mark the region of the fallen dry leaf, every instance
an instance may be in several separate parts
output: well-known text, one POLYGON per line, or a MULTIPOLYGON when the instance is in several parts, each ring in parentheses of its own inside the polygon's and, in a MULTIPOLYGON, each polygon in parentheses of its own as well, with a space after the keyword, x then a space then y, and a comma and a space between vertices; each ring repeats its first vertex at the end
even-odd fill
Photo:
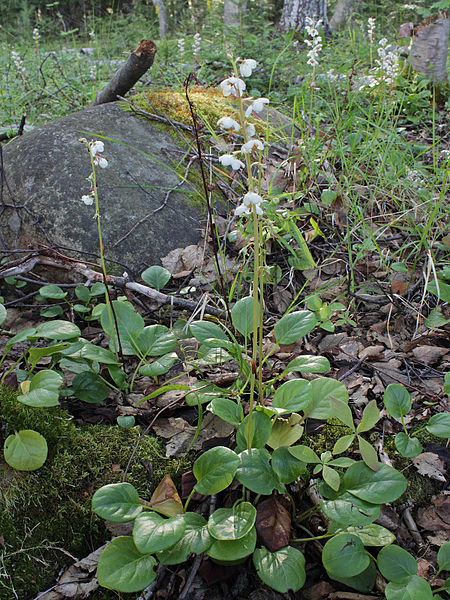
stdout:
POLYGON ((416 520, 417 525, 422 528, 429 531, 438 532, 438 536, 446 536, 446 541, 450 540, 450 492, 443 492, 440 494, 433 497, 431 506, 425 508, 419 509, 416 520))
POLYGON ((155 490, 150 500, 149 506, 158 512, 170 517, 184 513, 183 505, 181 499, 170 475, 166 474, 161 481, 155 490))
POLYGON ((439 346, 422 345, 413 349, 412 352, 415 358, 419 361, 428 365, 435 363, 438 361, 450 351, 446 348, 439 346))
POLYGON ((444 462, 440 460, 438 455, 431 452, 425 452, 412 459, 413 464, 417 469, 419 473, 437 481, 446 482, 446 475, 445 477, 446 470, 444 462))
POLYGON ((257 504, 257 514, 255 526, 259 537, 261 541, 271 552, 275 552, 289 544, 291 524, 291 517, 289 513, 279 501, 273 496, 257 504))

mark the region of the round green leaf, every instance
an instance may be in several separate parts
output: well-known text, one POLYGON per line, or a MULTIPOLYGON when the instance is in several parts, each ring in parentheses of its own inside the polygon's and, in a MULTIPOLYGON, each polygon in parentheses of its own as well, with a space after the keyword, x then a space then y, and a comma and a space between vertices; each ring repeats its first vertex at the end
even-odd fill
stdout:
POLYGON ((231 399, 218 397, 220 398, 215 398, 208 404, 207 409, 208 410, 226 422, 236 427, 241 423, 242 417, 242 410, 241 406, 231 399))
POLYGON ((320 373, 324 373, 330 371, 330 365, 329 361, 326 357, 311 355, 302 355, 289 362, 284 372, 320 373))
POLYGON ((137 592, 143 590, 155 579, 156 575, 154 568, 157 564, 155 559, 149 555, 142 555, 136 548, 130 536, 122 536, 116 538, 104 549, 99 558, 97 570, 97 576, 99 584, 104 587, 125 593, 137 592))
POLYGON ((186 513, 184 516, 186 528, 182 537, 179 541, 169 548, 157 554, 158 560, 163 564, 167 565, 178 564, 186 561, 190 553, 200 554, 204 552, 210 547, 212 540, 208 530, 207 523, 203 516, 196 513, 186 513))
POLYGON ((418 567, 415 559, 411 554, 399 546, 395 545, 390 545, 381 549, 377 557, 378 567, 382 575, 390 581, 400 583, 408 577, 417 573, 418 567))
POLYGON ((3 304, 1 302, 0 305, 0 326, 5 320, 7 315, 7 311, 3 304))
POLYGON ((85 303, 86 304, 90 301, 91 295, 90 291, 89 291, 88 287, 87 287, 83 285, 80 285, 75 288, 75 294, 80 301, 85 303))
POLYGON ((144 356, 161 356, 171 352, 177 347, 177 338, 168 328, 162 325, 151 325, 144 328, 143 330, 136 340, 136 345, 144 356))
MULTIPOLYGON (((264 448, 271 435, 272 423, 270 417, 262 412, 253 411, 250 437, 251 447, 258 448, 264 448)), ((249 427, 249 415, 247 415, 237 429, 236 438, 236 447, 235 451, 238 453, 247 448, 247 438, 249 427)))
POLYGON ((411 437, 404 432, 399 432, 395 437, 395 445, 399 453, 403 456, 408 458, 412 458, 417 456, 424 450, 419 440, 415 437, 411 437))
POLYGON ((39 469, 44 463, 47 457, 48 451, 47 443, 44 437, 36 431, 30 430, 22 430, 11 435, 7 438, 4 444, 4 457, 6 462, 15 469, 22 471, 31 471, 39 469))
POLYGON ((282 483, 287 484, 291 483, 299 478, 301 474, 306 472, 306 465, 291 454, 287 446, 281 446, 274 450, 272 457, 272 467, 282 483))
POLYGON ((117 424, 124 429, 131 429, 135 424, 135 417, 133 416, 126 416, 122 415, 117 417, 117 424))
POLYGON ((94 373, 90 371, 83 371, 74 378, 72 385, 73 394, 79 399, 87 403, 98 404, 102 402, 107 398, 109 391, 108 386, 94 373))
POLYGON ((213 540, 211 546, 207 549, 206 554, 215 560, 227 562, 233 562, 245 558, 254 552, 255 549, 257 536, 254 526, 249 533, 245 537, 235 540, 213 540))
POLYGON ((339 534, 328 540, 323 549, 322 556, 322 560, 325 568, 331 575, 335 574, 340 577, 352 577, 362 572, 369 566, 370 558, 363 545, 360 539, 354 535, 344 533, 339 534))
POLYGON ((222 508, 215 511, 210 517, 208 521, 208 528, 211 535, 218 540, 235 540, 240 539, 246 536, 254 526, 256 519, 256 510, 253 505, 248 502, 242 502, 234 505, 232 508, 222 508))
POLYGON ((74 324, 70 322, 61 320, 55 320, 38 325, 35 331, 35 337, 41 337, 50 339, 67 340, 78 337, 81 333, 79 328, 74 324))
POLYGON ((434 435, 441 438, 446 438, 450 437, 450 413, 439 413, 432 416, 429 420, 426 427, 427 430, 434 435))
POLYGON ((305 563, 305 559, 302 553, 290 545, 275 552, 271 552, 264 547, 256 550, 253 556, 253 562, 259 576, 264 583, 273 589, 283 594, 291 590, 295 592, 302 588, 306 580, 305 563))
POLYGON ((142 511, 142 507, 139 503, 139 495, 135 488, 129 483, 117 483, 104 486, 95 492, 92 501, 92 510, 101 517, 112 522, 123 523, 134 520, 142 511))
POLYGON ((385 464, 380 464, 378 471, 375 472, 362 462, 356 462, 345 472, 343 481, 346 490, 353 495, 366 501, 375 504, 382 504, 392 502, 401 496, 407 487, 407 480, 403 475, 392 467, 385 464))
POLYGON ((257 494, 270 495, 274 489, 282 493, 284 488, 269 463, 271 457, 269 453, 266 449, 254 448, 239 453, 240 465, 236 473, 236 477, 241 484, 257 494))
POLYGON ((200 342, 204 342, 209 339, 213 339, 226 340, 228 341, 228 337, 222 328, 216 324, 208 321, 195 321, 190 324, 190 329, 193 336, 200 342))
POLYGON ((97 362, 104 364, 119 364, 116 355, 108 349, 95 345, 89 342, 85 342, 80 350, 79 356, 84 359, 97 362))
POLYGON ((226 447, 218 446, 207 451, 196 460, 193 466, 193 473, 197 480, 197 484, 195 485, 195 489, 198 493, 205 494, 213 494, 218 493, 228 487, 233 480, 237 469, 240 463, 239 458, 235 452, 226 447))
POLYGON ((61 316, 65 313, 64 312, 61 306, 57 305, 53 305, 55 306, 50 306, 40 311, 40 315, 43 317, 48 318, 52 318, 61 316))
POLYGON ((416 575, 411 575, 400 583, 388 583, 385 589, 386 600, 433 600, 433 594, 429 583, 424 579, 416 575))
MULTIPOLYGON (((236 303, 231 310, 231 316, 233 325, 242 335, 247 336, 253 331, 253 304, 254 300, 253 297, 245 297, 236 302, 236 303)), ((258 315, 259 313, 259 305, 258 307, 258 315)))
POLYGON ((274 330, 275 338, 278 344, 283 345, 294 343, 312 331, 318 323, 316 317, 313 312, 306 310, 293 312, 282 317, 275 325, 274 330))
POLYGON ((185 530, 185 526, 184 515, 177 515, 169 518, 165 518, 156 513, 141 513, 135 520, 132 535, 136 548, 143 554, 156 552, 165 550, 180 540, 185 530))
POLYGON ((139 373, 144 376, 151 377, 156 377, 160 375, 165 374, 173 365, 178 359, 176 352, 171 352, 160 357, 151 363, 143 366, 139 369, 139 373))
POLYGON ((396 540, 396 536, 387 529, 375 523, 372 523, 360 528, 355 526, 347 527, 346 532, 357 536, 362 542, 364 546, 371 546, 376 547, 383 546, 387 546, 391 544, 396 540))
POLYGON ((380 512, 380 506, 375 504, 371 504, 364 501, 349 494, 344 494, 334 500, 324 501, 321 504, 321 508, 324 514, 341 528, 343 529, 351 525, 356 526, 362 526, 367 525, 379 518, 380 512))
POLYGON ((390 415, 395 418, 400 418, 408 413, 411 409, 411 403, 410 394, 402 384, 389 384, 384 393, 383 400, 385 407, 390 415))
POLYGON ((336 574, 330 575, 331 578, 344 584, 364 594, 365 594, 372 590, 376 580, 377 572, 375 564, 372 558, 368 567, 364 571, 353 577, 340 577, 336 574))
POLYGON ((150 287, 159 291, 167 284, 171 277, 171 273, 165 268, 161 266, 157 265, 153 265, 142 272, 141 277, 145 283, 147 283, 150 287))
POLYGON ((308 408, 312 401, 313 397, 311 383, 303 379, 295 379, 284 383, 276 390, 273 399, 273 408, 283 409, 282 413, 288 413, 304 411, 308 408))
POLYGON ((67 296, 67 292, 64 292, 59 286, 55 285, 47 285, 39 288, 39 293, 42 297, 50 299, 59 300, 63 299, 67 296))
POLYGON ((450 542, 445 542, 441 547, 438 552, 437 557, 439 568, 441 570, 445 570, 450 571, 450 542))
POLYGON ((23 395, 19 395, 17 399, 20 402, 26 405, 35 407, 46 408, 60 405, 59 404, 59 396, 58 392, 53 391, 45 389, 34 389, 23 395))
POLYGON ((312 401, 308 409, 308 417, 311 418, 327 420, 333 417, 333 411, 331 403, 331 398, 335 398, 348 404, 349 397, 347 389, 343 383, 334 379, 322 377, 324 378, 317 378, 310 382, 312 390, 312 401))

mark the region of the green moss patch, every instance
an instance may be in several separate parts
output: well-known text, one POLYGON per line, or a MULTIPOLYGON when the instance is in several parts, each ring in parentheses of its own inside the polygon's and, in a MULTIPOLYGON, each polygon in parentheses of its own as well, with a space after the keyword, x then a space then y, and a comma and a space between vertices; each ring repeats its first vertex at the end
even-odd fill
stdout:
MULTIPOLYGON (((101 425, 77 427, 66 412, 58 408, 48 409, 31 408, 17 403, 15 391, 5 388, 0 391, 0 440, 2 444, 8 435, 19 429, 35 429, 47 439, 49 454, 44 466, 33 472, 17 472, 0 460, 0 550, 2 557, 0 564, 0 600, 32 595, 47 588, 57 575, 60 568, 73 562, 71 555, 80 559, 112 537, 106 530, 103 521, 91 512, 91 501, 93 493, 104 484, 122 481, 124 471, 140 434, 139 428, 125 430, 118 427, 101 425)), ((186 457, 182 462, 164 459, 164 447, 156 438, 145 437, 140 444, 137 454, 140 460, 133 462, 127 480, 135 486, 143 498, 147 499, 165 473, 171 473, 176 481, 184 470, 190 468, 186 457), (151 475, 143 465, 150 467, 151 475)))

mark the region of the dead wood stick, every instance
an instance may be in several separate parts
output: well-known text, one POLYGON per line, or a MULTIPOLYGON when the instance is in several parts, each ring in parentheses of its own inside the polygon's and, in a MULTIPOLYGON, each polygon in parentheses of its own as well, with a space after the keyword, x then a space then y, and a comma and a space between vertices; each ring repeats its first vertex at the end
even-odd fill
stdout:
POLYGON ((149 40, 142 40, 138 46, 129 56, 127 60, 116 72, 109 83, 102 91, 98 93, 93 103, 94 106, 115 101, 118 96, 124 96, 145 73, 152 66, 157 49, 155 44, 149 40))

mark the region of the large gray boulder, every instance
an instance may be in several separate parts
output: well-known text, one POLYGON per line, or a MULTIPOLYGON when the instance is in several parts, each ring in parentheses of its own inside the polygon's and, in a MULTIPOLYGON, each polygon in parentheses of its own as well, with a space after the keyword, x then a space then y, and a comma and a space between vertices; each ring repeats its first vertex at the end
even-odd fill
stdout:
MULTIPOLYGON (((106 104, 85 109, 27 133, 6 145, 3 150, 3 193, 0 197, 0 249, 22 248, 42 242, 99 255, 99 248, 94 206, 86 206, 81 200, 82 195, 89 193, 90 184, 87 178, 91 171, 89 152, 78 138, 103 139, 105 147, 103 155, 110 165, 105 169, 96 168, 105 256, 128 266, 136 275, 148 265, 157 264, 172 249, 196 243, 200 238, 201 220, 205 214, 198 192, 199 174, 195 174, 193 165, 188 176, 196 185, 184 182, 186 144, 164 126, 137 117, 114 104, 106 104)), ((80 258, 94 260, 85 253, 80 258)))

